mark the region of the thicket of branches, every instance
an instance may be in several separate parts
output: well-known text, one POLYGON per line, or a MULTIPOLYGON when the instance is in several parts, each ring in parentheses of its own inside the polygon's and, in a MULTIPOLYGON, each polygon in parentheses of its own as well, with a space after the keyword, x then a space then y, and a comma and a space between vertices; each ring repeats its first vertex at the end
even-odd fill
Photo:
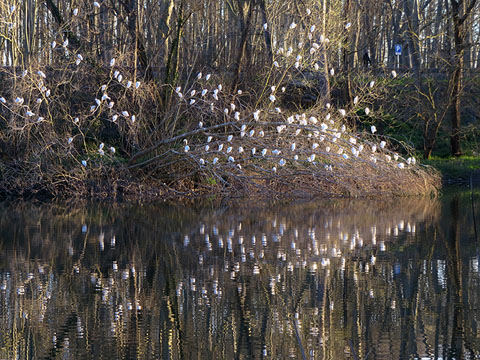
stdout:
MULTIPOLYGON (((332 192, 336 194, 375 192, 367 178, 388 182, 388 174, 378 165, 392 160, 391 169, 412 167, 405 178, 394 176, 402 184, 393 193, 409 192, 407 183, 414 178, 419 181, 415 193, 426 182, 432 185, 431 177, 412 163, 414 156, 386 139, 365 137, 376 117, 369 113, 401 69, 410 66, 418 77, 421 70, 434 67, 446 71, 451 80, 445 90, 449 100, 444 105, 458 125, 452 127, 452 144, 458 143, 459 120, 456 116, 462 91, 461 75, 465 68, 476 68, 477 48, 475 31, 467 32, 462 50, 462 61, 456 66, 455 45, 450 38, 454 8, 449 1, 398 1, 380 2, 322 1, 286 2, 258 0, 214 1, 125 1, 74 2, 25 0, 1 3, 0 50, 2 64, 0 96, 0 128, 2 189, 36 192, 42 189, 55 194, 72 187, 81 193, 101 190, 108 194, 123 188, 140 173, 156 183, 154 187, 174 189, 223 188, 239 183, 250 189, 279 176, 282 183, 301 174, 321 180, 306 193, 315 193, 327 183, 344 184, 332 192), (235 165, 241 176, 211 165, 233 165, 225 141, 230 134, 234 139, 236 152, 240 146, 251 155, 235 165), (220 157, 204 151, 208 135, 213 137, 220 157), (343 170, 342 181, 332 180, 317 171, 343 170), (244 126, 266 135, 261 139, 242 136, 244 126), (393 47, 399 42, 405 46, 401 57, 396 58, 393 47), (275 154, 269 158, 252 152, 253 148, 275 154), (292 147, 304 149, 296 160, 292 147), (350 165, 335 166, 340 156, 350 165), (193 144, 191 152, 186 151, 182 141, 193 144), (341 141, 328 147, 336 135, 341 141), (371 146, 382 150, 377 157, 371 146), (362 56, 368 51, 370 63, 362 56), (315 138, 325 141, 321 148, 315 138), (262 114, 261 121, 252 114, 262 114), (369 153, 358 151, 368 147, 369 153), (217 148, 225 142, 223 151, 217 148)), ((475 17, 475 1, 459 9, 464 29, 475 17)), ((418 94, 423 94, 422 81, 417 81, 418 94)))

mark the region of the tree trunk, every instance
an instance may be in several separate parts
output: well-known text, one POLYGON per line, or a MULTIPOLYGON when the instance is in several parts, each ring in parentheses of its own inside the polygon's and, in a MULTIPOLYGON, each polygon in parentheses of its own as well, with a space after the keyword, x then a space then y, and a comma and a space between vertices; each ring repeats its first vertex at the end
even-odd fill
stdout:
POLYGON ((139 37, 139 32, 137 28, 137 0, 131 0, 129 1, 121 2, 128 16, 127 28, 131 36, 135 43, 135 49, 137 53, 140 64, 145 72, 145 76, 147 80, 151 80, 153 78, 153 74, 150 66, 150 62, 145 49, 144 41, 143 37, 139 37))
POLYGON ((267 58, 270 65, 273 61, 273 52, 272 48, 270 30, 268 27, 268 20, 266 10, 265 0, 260 0, 259 3, 260 9, 262 14, 262 18, 263 24, 267 24, 267 29, 264 29, 264 34, 266 49, 267 54, 267 58))
POLYGON ((233 82, 231 87, 232 93, 235 92, 237 87, 240 80, 240 76, 242 69, 242 65, 244 57, 246 50, 248 37, 252 21, 251 22, 255 0, 249 0, 248 10, 246 16, 243 21, 243 16, 244 16, 242 7, 240 6, 241 25, 242 29, 241 37, 237 55, 233 70, 234 76, 233 82))
POLYGON ((461 116, 461 104, 462 82, 464 63, 465 35, 464 23, 474 7, 477 0, 470 0, 467 6, 464 1, 450 0, 451 8, 451 16, 453 24, 453 34, 455 54, 452 58, 451 63, 450 100, 449 111, 451 118, 451 124, 452 126, 450 139, 452 156, 461 156, 462 152, 460 144, 461 116))

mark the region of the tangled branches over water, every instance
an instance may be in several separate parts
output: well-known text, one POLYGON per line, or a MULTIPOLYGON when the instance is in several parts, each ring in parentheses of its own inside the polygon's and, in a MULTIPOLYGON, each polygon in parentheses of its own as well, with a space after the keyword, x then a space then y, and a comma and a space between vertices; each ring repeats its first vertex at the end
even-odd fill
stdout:
MULTIPOLYGON (((186 97, 178 87, 176 93, 185 108, 195 111, 198 121, 197 127, 185 133, 165 139, 133 156, 129 167, 148 169, 148 175, 161 176, 168 186, 199 193, 218 191, 239 195, 287 197, 292 196, 364 196, 384 194, 393 195, 406 195, 436 193, 439 179, 434 171, 419 164, 413 156, 407 157, 389 149, 386 139, 376 134, 376 126, 371 126, 370 132, 353 130, 347 123, 359 108, 357 97, 350 110, 336 109, 329 103, 322 109, 314 108, 305 113, 286 113, 280 108, 275 106, 278 94, 275 86, 271 86, 270 102, 264 109, 258 110, 243 106, 239 95, 218 97, 223 87, 219 86, 213 90, 189 88, 186 97), (210 102, 209 96, 213 97, 216 102, 210 102), (223 119, 215 123, 210 119, 223 119)), ((364 110, 367 115, 370 111, 367 106, 364 110)), ((375 86, 373 81, 368 87, 375 86)))

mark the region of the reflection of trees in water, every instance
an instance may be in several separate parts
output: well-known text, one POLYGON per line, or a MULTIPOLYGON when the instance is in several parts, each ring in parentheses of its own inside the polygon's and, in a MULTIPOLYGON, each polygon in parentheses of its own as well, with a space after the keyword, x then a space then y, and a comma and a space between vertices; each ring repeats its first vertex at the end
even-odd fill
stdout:
POLYGON ((90 206, 86 208, 20 205, 16 212, 5 208, 0 221, 1 247, 4 255, 0 257, 0 358, 66 355, 120 358, 229 358, 284 357, 289 354, 311 358, 403 358, 426 355, 438 357, 471 352, 479 347, 477 335, 479 279, 478 262, 475 245, 466 238, 470 220, 462 199, 442 209, 438 200, 396 199, 392 201, 337 201, 264 207, 243 205, 233 208, 134 206, 90 206))

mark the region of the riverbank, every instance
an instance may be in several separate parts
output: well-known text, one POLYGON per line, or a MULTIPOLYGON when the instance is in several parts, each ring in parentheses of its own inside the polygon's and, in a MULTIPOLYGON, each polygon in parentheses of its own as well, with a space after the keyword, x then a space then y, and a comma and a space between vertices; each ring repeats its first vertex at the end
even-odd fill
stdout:
POLYGON ((480 183, 480 157, 476 156, 464 156, 457 158, 433 158, 429 160, 425 160, 424 163, 437 169, 441 175, 443 184, 447 185, 452 184, 470 184, 470 178, 475 184, 480 183))

